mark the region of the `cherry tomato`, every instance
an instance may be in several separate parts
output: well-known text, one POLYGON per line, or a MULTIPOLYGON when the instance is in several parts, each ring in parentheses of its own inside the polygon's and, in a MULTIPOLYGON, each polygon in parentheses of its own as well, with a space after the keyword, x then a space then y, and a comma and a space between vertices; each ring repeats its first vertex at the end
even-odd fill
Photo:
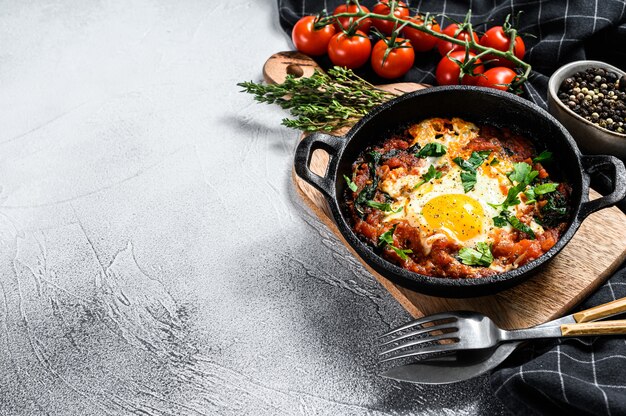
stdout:
POLYGON ((512 69, 505 67, 496 67, 489 69, 483 73, 483 76, 478 77, 476 85, 479 86, 498 89, 503 91, 507 91, 509 89, 509 85, 514 81, 517 75, 512 69))
MULTIPOLYGON (((461 70, 458 64, 452 59, 455 59, 463 63, 465 60, 466 51, 455 51, 443 57, 437 66, 436 71, 436 80, 439 85, 458 85, 461 70)), ((480 77, 478 74, 484 73, 484 67, 479 59, 477 61, 473 71, 475 76, 464 75, 461 83, 465 85, 476 85, 480 77)), ((468 60, 476 56, 473 52, 468 53, 468 60)))
POLYGON ((351 69, 359 68, 368 61, 372 49, 370 40, 364 32, 357 31, 353 36, 343 32, 338 33, 331 38, 328 47, 328 54, 330 59, 334 65, 345 67, 351 69))
POLYGON ((388 46, 384 39, 379 40, 375 45, 372 51, 371 60, 372 67, 375 73, 384 78, 390 79, 399 77, 405 74, 413 65, 415 56, 414 51, 409 41, 397 37, 396 41, 399 46, 393 47, 383 62, 384 56, 388 46))
MULTIPOLYGON (((463 50, 466 48, 462 45, 458 45, 451 42, 442 40, 438 40, 437 46, 438 46, 439 53, 443 56, 447 55, 451 51, 463 50)), ((458 31, 459 27, 456 23, 450 25, 443 29, 442 33, 455 38, 455 33, 458 31)), ((466 31, 461 31, 457 36, 456 34, 456 39, 463 40, 470 40, 470 34, 466 31)), ((479 39, 475 32, 473 34, 473 38, 476 43, 478 43, 479 39)))
MULTIPOLYGON (((378 19, 372 19, 372 22, 375 27, 383 33, 388 35, 392 33, 394 29, 394 22, 378 19)), ((394 12, 394 16, 401 19, 405 19, 409 17, 409 10, 406 4, 402 1, 398 1, 395 7, 394 12)), ((373 7, 372 12, 377 14, 388 15, 391 10, 389 4, 389 0, 382 0, 373 7)))
POLYGON ((298 51, 308 55, 317 56, 324 55, 327 51, 328 43, 336 31, 334 26, 330 24, 317 29, 314 26, 316 20, 316 16, 304 16, 296 23, 292 31, 292 40, 298 51))
MULTIPOLYGON (((510 38, 506 34, 502 26, 495 26, 486 31, 480 40, 481 45, 505 52, 509 50, 510 44, 510 38)), ((525 52, 525 45, 521 37, 517 36, 515 40, 515 43, 513 51, 514 55, 519 59, 523 59, 525 52)), ((491 55, 487 55, 486 59, 491 60, 495 60, 492 64, 496 66, 503 66, 512 68, 516 65, 509 60, 491 55)))
MULTIPOLYGON (((403 29, 402 33, 405 38, 409 39, 415 51, 422 52, 428 51, 434 48, 438 41, 438 39, 431 35, 413 28, 407 26, 403 29)), ((426 26, 430 29, 436 32, 441 32, 440 26, 436 21, 433 20, 426 26)), ((416 16, 409 19, 410 21, 419 25, 423 25, 424 21, 422 16, 416 16)))
MULTIPOLYGON (((338 31, 342 29, 348 30, 354 21, 355 22, 360 18, 339 17, 337 19, 336 28, 338 31)), ((340 13, 354 13, 358 12, 358 7, 353 4, 344 4, 337 7, 334 11, 333 15, 336 15, 340 13)), ((371 27, 372 23, 371 19, 367 18, 361 21, 358 25, 357 30, 364 31, 362 32, 368 33, 371 27)), ((361 8, 364 12, 369 13, 369 9, 365 6, 361 6, 361 8)))

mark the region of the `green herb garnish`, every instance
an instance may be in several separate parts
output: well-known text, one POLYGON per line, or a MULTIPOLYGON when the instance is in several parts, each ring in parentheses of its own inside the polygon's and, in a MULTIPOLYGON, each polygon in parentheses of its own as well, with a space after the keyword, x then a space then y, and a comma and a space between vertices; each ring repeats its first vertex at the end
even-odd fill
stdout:
POLYGON ((502 213, 495 217, 493 217, 493 221, 495 226, 500 228, 505 226, 509 223, 508 222, 505 216, 502 215, 502 213))
POLYGON ((499 204, 488 204, 494 208, 505 210, 512 206, 519 204, 521 202, 518 197, 519 193, 524 192, 536 177, 538 175, 538 171, 532 170, 532 167, 528 164, 523 162, 514 164, 514 170, 507 175, 513 183, 518 182, 514 186, 510 188, 504 201, 499 204))
POLYGON ((370 200, 366 202, 366 205, 373 208, 378 209, 384 212, 388 212, 397 213, 401 212, 403 209, 403 207, 399 207, 397 210, 393 210, 390 203, 382 203, 371 200, 370 200))
POLYGON ((394 224, 391 229, 387 231, 379 236, 379 247, 383 247, 387 246, 396 252, 401 259, 405 261, 408 257, 407 254, 413 253, 411 249, 404 250, 397 247, 393 245, 393 234, 398 224, 394 224))
POLYGON ((533 158, 533 162, 535 163, 546 162, 551 160, 553 155, 552 152, 543 150, 537 157, 533 158))
POLYGON ((535 239, 536 237, 534 233, 530 227, 522 222, 514 215, 508 211, 502 211, 498 216, 493 218, 494 225, 497 227, 503 227, 509 224, 514 228, 527 234, 531 239, 535 239))
POLYGON ((438 171, 434 166, 435 165, 430 165, 428 171, 423 175, 421 180, 415 185, 413 189, 417 189, 418 188, 422 185, 432 180, 433 179, 438 179, 442 177, 442 172, 438 171))
POLYGON ((461 174, 461 180, 465 193, 471 191, 474 187, 477 181, 476 169, 488 158, 492 151, 473 151, 469 159, 465 160, 459 157, 454 158, 453 160, 463 171, 461 174))
POLYGON ((416 156, 420 158, 424 158, 430 156, 439 157, 447 153, 447 148, 443 144, 437 143, 427 143, 424 147, 420 149, 416 156))
POLYGON ((524 162, 514 164, 514 170, 507 175, 513 183, 524 183, 528 185, 532 182, 539 172, 531 169, 533 168, 530 165, 524 162))
POLYGON ((358 190, 358 186, 352 181, 351 181, 349 177, 345 175, 343 175, 344 178, 350 190, 351 190, 354 192, 356 192, 358 190))
POLYGON ((554 192, 558 186, 558 183, 544 183, 528 189, 524 193, 527 199, 526 203, 528 204, 537 202, 536 201, 537 196, 544 195, 548 193, 554 192))
POLYGON ((524 223, 519 220, 515 215, 510 214, 506 217, 508 222, 512 225, 512 227, 527 234, 530 238, 534 240, 536 237, 534 233, 530 227, 524 223))
POLYGON ((463 248, 459 251, 458 256, 462 263, 467 265, 474 266, 479 266, 488 267, 493 261, 493 256, 491 252, 490 248, 488 244, 484 242, 477 242, 476 249, 472 248, 463 248))

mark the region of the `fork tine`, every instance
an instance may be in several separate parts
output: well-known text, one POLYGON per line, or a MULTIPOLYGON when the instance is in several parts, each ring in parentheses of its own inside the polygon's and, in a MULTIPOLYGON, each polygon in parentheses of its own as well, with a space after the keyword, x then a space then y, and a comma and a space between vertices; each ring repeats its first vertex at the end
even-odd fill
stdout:
POLYGON ((396 328, 378 337, 379 339, 407 329, 411 328, 415 326, 439 320, 448 319, 459 319, 455 316, 450 313, 438 313, 427 316, 418 319, 396 328))
MULTIPOLYGON (((390 348, 378 354, 381 355, 385 355, 398 350, 419 345, 430 342, 438 341, 446 339, 456 339, 453 335, 458 332, 451 332, 453 333, 448 333, 436 336, 433 336, 412 341, 390 348)), ((442 344, 439 346, 447 345, 449 344, 442 344)), ((428 349, 427 347, 422 349, 428 349)))
POLYGON ((455 322, 450 322, 442 324, 428 327, 423 327, 417 330, 401 335, 390 340, 380 344, 381 347, 407 338, 426 333, 438 330, 443 330, 453 328, 458 330, 458 327, 453 325, 455 322))
POLYGON ((420 348, 416 350, 402 354, 395 355, 381 360, 378 362, 382 363, 398 359, 416 356, 419 356, 431 353, 436 353, 441 352, 452 351, 460 349, 459 343, 453 344, 448 344, 436 346, 425 348, 420 348))

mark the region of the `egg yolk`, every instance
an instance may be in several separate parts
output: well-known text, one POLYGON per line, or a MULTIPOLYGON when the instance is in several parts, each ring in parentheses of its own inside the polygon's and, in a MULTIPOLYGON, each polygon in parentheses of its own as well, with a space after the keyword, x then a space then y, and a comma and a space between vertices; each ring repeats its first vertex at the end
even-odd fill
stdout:
POLYGON ((441 229, 445 229, 453 233, 458 240, 464 241, 473 238, 482 233, 482 228, 484 213, 482 206, 474 199, 466 195, 460 194, 447 194, 435 197, 426 203, 423 209, 423 215, 428 225, 434 230, 441 229))

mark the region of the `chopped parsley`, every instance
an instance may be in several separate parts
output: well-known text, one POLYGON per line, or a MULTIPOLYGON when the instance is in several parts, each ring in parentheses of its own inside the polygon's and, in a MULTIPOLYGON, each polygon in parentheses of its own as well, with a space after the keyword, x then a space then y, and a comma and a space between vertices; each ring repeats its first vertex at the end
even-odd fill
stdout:
POLYGON ((502 211, 498 216, 493 218, 494 224, 497 227, 503 227, 509 224, 514 228, 527 234, 531 239, 535 239, 536 236, 530 227, 524 223, 519 220, 516 216, 511 213, 507 211, 502 211))
POLYGON ((469 159, 465 160, 459 157, 454 158, 453 160, 463 171, 461 174, 461 180, 465 193, 471 191, 474 187, 477 181, 476 169, 488 158, 492 151, 486 150, 488 151, 473 151, 469 159))
POLYGON ((528 186, 540 172, 531 169, 533 168, 528 164, 524 162, 514 164, 514 170, 507 175, 512 182, 521 184, 524 183, 528 186))
POLYGON ((432 180, 433 179, 438 179, 442 177, 442 172, 438 171, 434 166, 435 165, 430 165, 430 166, 427 172, 423 175, 421 180, 415 185, 413 189, 417 189, 418 188, 422 185, 432 180))
POLYGON ((394 224, 392 228, 387 231, 379 236, 379 247, 383 247, 387 246, 396 252, 396 253, 402 260, 406 260, 408 258, 407 254, 413 253, 411 249, 404 250, 397 247, 393 245, 393 234, 398 224, 394 224))
POLYGON ((424 147, 420 149, 416 156, 420 158, 424 158, 430 156, 439 157, 446 154, 447 150, 446 146, 442 144, 438 143, 427 143, 424 147))
POLYGON ((358 189, 358 187, 348 176, 344 175, 343 176, 349 188, 352 192, 356 192, 358 189))
POLYGON ((458 256, 462 263, 466 265, 475 266, 479 266, 488 267, 493 261, 493 256, 490 247, 487 243, 483 242, 478 242, 475 249, 473 248, 463 248, 459 251, 458 256))
POLYGON ((537 202, 536 201, 537 196, 543 195, 548 193, 553 192, 557 189, 559 183, 544 183, 528 189, 523 193, 526 195, 527 199, 526 203, 528 204, 537 202))
POLYGON ((546 162, 551 161, 552 157, 552 152, 543 150, 537 157, 533 158, 533 162, 535 163, 546 162))
POLYGON ((534 233, 530 227, 524 223, 519 220, 515 215, 507 215, 507 220, 512 226, 514 228, 527 234, 530 238, 534 240, 536 237, 534 233))
POLYGON ((496 209, 500 208, 505 210, 512 206, 519 204, 521 202, 518 197, 519 193, 524 192, 536 177, 538 175, 538 171, 532 170, 532 167, 526 163, 523 162, 514 164, 514 170, 507 175, 511 181, 515 185, 509 189, 507 196, 503 202, 499 204, 488 204, 496 209))
POLYGON ((367 200, 366 205, 373 208, 378 209, 384 212, 388 212, 397 213, 401 212, 403 209, 403 207, 399 207, 397 210, 393 210, 390 203, 382 203, 372 200, 367 200))

